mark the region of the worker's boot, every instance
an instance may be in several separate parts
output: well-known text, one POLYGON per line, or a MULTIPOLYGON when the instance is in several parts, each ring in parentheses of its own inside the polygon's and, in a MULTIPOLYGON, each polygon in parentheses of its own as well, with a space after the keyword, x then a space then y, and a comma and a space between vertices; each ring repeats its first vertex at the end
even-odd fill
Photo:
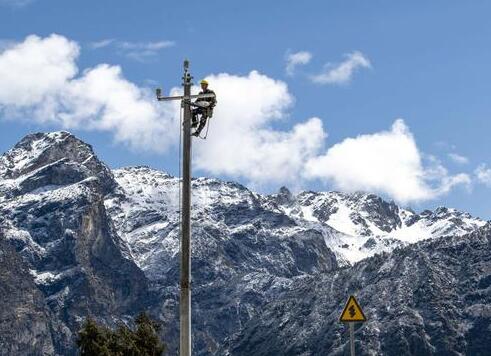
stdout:
POLYGON ((199 123, 198 119, 194 116, 193 115, 192 120, 191 127, 194 128, 196 128, 198 125, 198 121, 199 123))
POLYGON ((206 124, 206 119, 201 119, 198 127, 194 133, 191 135, 198 137, 205 126, 206 124))

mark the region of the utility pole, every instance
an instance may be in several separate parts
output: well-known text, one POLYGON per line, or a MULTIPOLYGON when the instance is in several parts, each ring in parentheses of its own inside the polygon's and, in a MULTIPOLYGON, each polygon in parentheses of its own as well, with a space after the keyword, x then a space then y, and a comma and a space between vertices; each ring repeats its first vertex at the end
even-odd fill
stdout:
POLYGON ((189 60, 184 60, 184 73, 182 78, 183 82, 184 92, 184 96, 165 97, 161 96, 161 89, 156 89, 157 100, 161 101, 176 100, 181 100, 181 108, 184 110, 182 132, 182 150, 183 154, 182 165, 182 194, 181 217, 180 266, 180 356, 191 356, 191 253, 191 157, 192 140, 191 133, 191 99, 196 98, 206 98, 214 95, 207 94, 195 95, 191 95, 192 77, 189 71, 189 60))
POLYGON ((192 78, 189 72, 189 61, 185 60, 183 80, 184 92, 183 108, 184 112, 183 119, 183 151, 182 170, 183 174, 182 179, 182 209, 181 232, 182 234, 180 248, 181 265, 180 274, 180 287, 181 291, 180 298, 180 356, 191 356, 191 290, 190 286, 191 278, 191 248, 190 244, 191 234, 191 224, 190 220, 191 208, 191 130, 191 114, 190 101, 192 78))

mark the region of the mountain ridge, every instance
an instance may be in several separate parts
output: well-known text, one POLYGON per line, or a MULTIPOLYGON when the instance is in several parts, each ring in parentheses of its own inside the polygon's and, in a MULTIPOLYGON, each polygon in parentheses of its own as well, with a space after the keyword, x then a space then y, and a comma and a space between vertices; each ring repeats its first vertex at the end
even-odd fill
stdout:
MULTIPOLYGON (((30 310, 44 310, 45 316, 37 317, 37 327, 30 335, 50 335, 50 339, 36 349, 38 353, 73 354, 76 331, 84 317, 92 315, 108 325, 127 321, 143 309, 164 323, 163 336, 169 347, 170 354, 175 354, 178 346, 179 216, 179 178, 145 166, 128 167, 112 170, 98 159, 92 147, 67 132, 29 135, 0 157, 0 240, 19 256, 5 271, 5 287, 16 283, 15 268, 23 268, 30 272, 22 278, 30 280, 23 287, 26 294, 38 295, 30 310)), ((486 222, 454 209, 443 208, 416 213, 369 193, 301 192, 295 195, 283 186, 277 194, 265 195, 259 194, 238 183, 211 178, 196 178, 192 180, 193 276, 193 348, 197 354, 240 354, 261 343, 246 344, 251 334, 267 325, 261 317, 265 312, 274 315, 269 307, 290 299, 302 306, 304 296, 295 292, 304 281, 330 280, 343 271, 357 271, 361 263, 379 271, 382 259, 394 259, 403 251, 419 250, 429 255, 432 243, 443 246, 451 240, 467 239, 475 232, 490 233, 486 222)), ((308 311, 292 306, 289 321, 279 316, 273 320, 279 325, 292 326, 308 311)), ((297 346, 307 351, 316 349, 315 335, 297 346)), ((395 270, 389 269, 389 277, 400 284, 411 283, 395 270)), ((7 320, 14 318, 15 310, 0 319, 0 335, 7 320)), ((285 346, 273 352, 287 352, 286 337, 274 347, 285 346)), ((485 259, 487 255, 471 250, 468 257, 485 259)), ((363 284, 363 273, 353 277, 353 284, 363 284)), ((333 334, 331 339, 341 347, 341 340, 333 334)), ((385 344, 388 336, 380 336, 379 344, 385 344)), ((13 350, 27 350, 20 342, 13 350)), ((483 275, 490 264, 483 261, 483 275)), ((390 351, 403 350, 395 344, 390 351)), ((372 302, 375 309, 384 307, 372 302)), ((445 263, 443 257, 434 263, 445 263)), ((369 279, 376 285, 376 276, 369 279)), ((366 351, 379 350, 375 346, 366 351)))

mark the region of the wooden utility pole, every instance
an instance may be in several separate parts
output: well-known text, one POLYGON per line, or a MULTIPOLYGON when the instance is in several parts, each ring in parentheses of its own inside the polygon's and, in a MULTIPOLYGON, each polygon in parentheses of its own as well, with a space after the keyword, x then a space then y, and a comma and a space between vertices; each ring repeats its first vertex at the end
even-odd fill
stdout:
POLYGON ((183 82, 184 92, 184 96, 166 97, 161 96, 161 89, 156 90, 157 97, 158 101, 181 100, 181 106, 184 112, 182 129, 182 150, 183 154, 182 165, 182 194, 181 217, 180 264, 180 356, 191 356, 191 248, 191 162, 192 154, 191 119, 192 115, 191 110, 191 99, 198 98, 206 98, 214 96, 214 94, 191 95, 192 77, 189 71, 189 60, 184 60, 184 73, 182 78, 183 82))

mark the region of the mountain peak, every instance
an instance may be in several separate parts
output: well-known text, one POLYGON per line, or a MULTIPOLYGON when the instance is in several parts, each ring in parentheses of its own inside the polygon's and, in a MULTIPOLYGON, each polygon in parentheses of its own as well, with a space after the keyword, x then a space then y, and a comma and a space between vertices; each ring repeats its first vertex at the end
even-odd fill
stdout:
POLYGON ((29 134, 25 136, 10 150, 6 153, 14 153, 29 152, 36 153, 36 151, 40 152, 50 148, 51 147, 59 145, 68 144, 74 140, 76 140, 82 143, 91 148, 91 146, 78 139, 73 135, 66 131, 56 131, 54 132, 40 132, 29 134))
POLYGON ((294 199, 294 198, 291 192, 287 187, 283 186, 279 189, 279 190, 276 196, 276 200, 278 204, 283 205, 288 205, 292 203, 294 199))
POLYGON ((30 134, 21 139, 14 147, 0 156, 0 177, 7 179, 16 179, 23 176, 34 174, 39 170, 56 165, 73 165, 81 168, 77 169, 82 173, 82 177, 87 178, 91 176, 100 177, 105 189, 111 187, 115 184, 110 169, 97 158, 91 146, 67 131, 57 131, 45 133, 41 132, 30 134))
MULTIPOLYGON (((481 327, 482 298, 457 298, 462 288, 469 280, 480 288, 481 295, 489 285, 488 266, 477 261, 485 256, 489 233, 480 230, 486 223, 445 207, 419 214, 405 210, 379 196, 367 193, 305 192, 293 194, 284 186, 275 194, 264 196, 237 183, 211 178, 195 178, 192 183, 193 281, 196 303, 205 307, 196 309, 196 355, 210 354, 209 345, 225 345, 237 335, 253 335, 257 317, 270 319, 297 334, 299 315, 311 324, 332 314, 332 310, 341 307, 345 297, 354 287, 368 307, 387 321, 389 311, 398 321, 402 311, 382 299, 397 285, 397 295, 408 296, 405 305, 420 305, 437 284, 445 294, 451 284, 455 286, 450 292, 458 306, 464 300, 477 300, 471 311, 476 315, 476 325, 481 327), (262 313, 272 301, 294 296, 288 304, 276 304, 271 315, 262 313), (414 253, 403 247, 423 240, 444 237, 435 244, 417 244, 414 253), (217 314, 213 305, 231 306, 232 312, 217 314), (461 266, 467 259, 477 262, 463 272, 461 266), (292 325, 281 321, 287 309, 293 312, 287 315, 292 325), (459 240, 450 236, 462 236, 465 245, 455 245, 459 240), (317 314, 318 307, 326 305, 330 307, 317 314), (471 238, 464 235, 477 231, 471 238), (380 292, 370 299, 375 290, 380 292), (297 303, 306 298, 308 303, 297 303)), ((8 285, 16 293, 4 303, 7 317, 17 321, 15 311, 21 307, 29 312, 27 321, 0 330, 0 338, 23 331, 25 323, 49 321, 42 334, 35 328, 36 335, 50 334, 56 354, 73 354, 63 348, 75 348, 75 338, 84 317, 94 315, 108 325, 127 319, 145 307, 171 326, 165 332, 169 352, 175 354, 178 347, 175 336, 178 294, 181 196, 179 178, 145 166, 128 167, 112 171, 96 158, 91 146, 67 132, 29 134, 0 159, 0 256, 17 254, 16 260, 7 261, 8 285), (32 318, 44 310, 47 305, 46 317, 32 318), (38 303, 34 297, 38 290, 42 292, 38 303), (25 302, 26 296, 37 303, 25 302)), ((415 323, 422 324, 412 315, 430 315, 428 310, 405 310, 415 323)), ((289 350, 265 348, 267 354, 286 354, 289 350)), ((315 354, 332 354, 331 350, 308 347, 315 354)), ((232 353, 254 354, 256 350, 230 349, 232 353)), ((20 341, 35 345, 34 338, 27 335, 20 341)), ((455 331, 466 320, 461 320, 447 328, 455 331)), ((374 324, 369 336, 377 335, 379 324, 374 324)), ((227 354, 227 350, 217 349, 216 354, 227 354)), ((294 350, 308 349, 305 343, 294 350)), ((407 336, 415 330, 410 323, 407 336)), ((395 330, 401 326, 396 322, 391 327, 395 330)), ((318 335, 313 335, 311 341, 318 340, 318 335)), ((468 288, 471 297, 476 293, 468 288)))
POLYGON ((44 165, 46 165, 67 157, 74 153, 78 156, 87 156, 93 153, 92 147, 77 138, 68 132, 63 131, 44 133, 40 132, 27 135, 20 140, 14 147, 2 155, 0 159, 0 174, 7 178, 16 178, 21 175, 26 174, 44 165))

